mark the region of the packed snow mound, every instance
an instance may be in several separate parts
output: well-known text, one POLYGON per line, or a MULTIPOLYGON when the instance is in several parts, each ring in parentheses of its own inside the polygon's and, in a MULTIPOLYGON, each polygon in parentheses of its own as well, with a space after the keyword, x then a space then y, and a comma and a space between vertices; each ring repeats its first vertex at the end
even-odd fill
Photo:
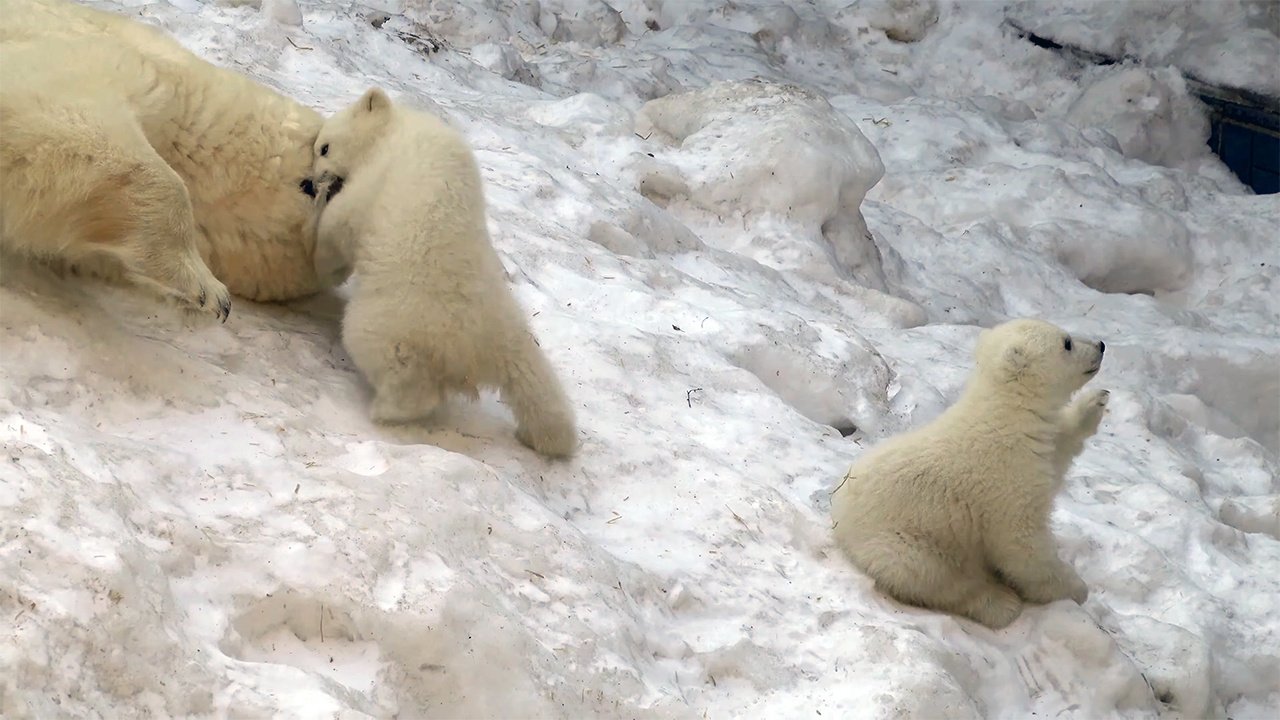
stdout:
POLYGON ((0 654, 0 715, 7 717, 588 717, 1269 718, 1280 705, 1280 367, 1279 196, 1253 196, 1213 158, 1172 168, 1128 156, 1111 130, 1061 120, 1095 78, 1005 29, 1001 3, 937 2, 938 19, 911 43, 889 38, 880 11, 929 3, 794 3, 789 16, 775 2, 611 1, 627 30, 616 42, 600 2, 499 0, 300 2, 301 26, 219 2, 94 2, 169 30, 195 51, 331 113, 375 84, 417 107, 434 108, 468 135, 486 183, 491 234, 533 328, 578 408, 583 446, 574 461, 552 464, 517 444, 509 411, 492 396, 453 403, 430 424, 384 429, 368 422, 369 392, 341 346, 339 325, 346 289, 278 306, 240 301, 226 325, 190 324, 144 295, 6 257, 0 260, 0 654), (1064 556, 1091 587, 1088 603, 1034 606, 1003 632, 889 601, 835 549, 827 500, 852 459, 878 439, 935 418, 961 391, 979 329, 1024 314, 1107 340, 1107 362, 1091 385, 1112 390, 1107 419, 1069 474, 1052 521, 1064 556), (865 220, 881 273, 851 271, 837 259, 823 226, 854 224, 865 220))
MULTIPOLYGON (((881 259, 859 208, 867 192, 882 178, 885 169, 876 150, 854 123, 834 109, 826 99, 799 86, 757 81, 717 83, 701 90, 670 95, 646 103, 637 115, 636 133, 676 145, 678 152, 664 153, 640 170, 640 192, 661 205, 681 197, 708 211, 739 216, 755 213, 774 213, 797 223, 798 228, 811 234, 838 273, 883 285, 881 259)), ((808 259, 787 265, 825 266, 820 260, 808 259)), ((787 251, 794 253, 795 243, 787 242, 787 251)))
POLYGON ((508 43, 517 36, 526 43, 574 43, 593 48, 618 43, 629 31, 620 12, 604 0, 480 0, 464 3, 447 0, 372 0, 365 3, 365 13, 373 17, 403 17, 419 29, 439 37, 447 37, 452 46, 467 48, 488 42, 508 43))
POLYGON ((701 24, 741 34, 770 52, 777 52, 790 43, 802 42, 830 32, 830 26, 822 16, 814 13, 812 8, 794 7, 762 0, 753 0, 718 7, 712 4, 657 0, 631 1, 645 17, 649 29, 662 29, 695 26, 701 24))
POLYGON ((1044 167, 1019 170, 1008 166, 990 165, 980 169, 956 169, 949 174, 950 182, 965 181, 949 194, 940 195, 936 184, 949 182, 945 177, 919 185, 904 178, 885 185, 882 196, 898 203, 912 203, 920 214, 933 218, 939 226, 964 227, 970 232, 981 226, 1000 233, 1002 225, 1012 229, 1021 252, 1036 252, 1049 263, 1055 261, 1086 285, 1106 293, 1151 293, 1181 290, 1188 283, 1192 268, 1192 254, 1187 232, 1175 217, 1157 208, 1139 205, 1123 215, 1112 216, 1109 223, 1100 222, 1095 209, 1111 203, 1111 195, 1120 191, 1113 184, 1094 176, 1075 176, 1063 170, 1044 167), (1000 190, 1000 201, 983 203, 977 199, 991 188, 1000 190))
POLYGON ((603 0, 539 0, 539 25, 554 42, 575 42, 597 47, 619 42, 627 34, 627 28, 619 12, 603 0))
MULTIPOLYGON (((844 95, 832 101, 850 114, 895 120, 871 126, 868 132, 876 139, 890 169, 870 194, 870 201, 891 203, 937 229, 951 229, 967 237, 983 231, 1009 244, 1008 252, 1039 256, 1034 272, 1052 286, 1060 282, 1041 275, 1059 270, 1102 292, 1151 294, 1181 290, 1189 284, 1195 267, 1192 243, 1184 222, 1171 212, 1182 195, 1152 203, 1149 198, 1160 191, 1159 176, 1143 178, 1116 153, 1105 161, 1121 165, 1113 171, 1133 174, 1133 181, 1122 183, 1093 164, 1052 161, 1044 154, 1049 140, 1059 156, 1073 144, 1086 144, 1094 157, 1107 151, 1087 139, 1069 127, 993 121, 977 108, 962 110, 949 103, 920 99, 887 106, 844 95), (924 149, 936 164, 919 157, 924 149)), ((923 249, 929 258, 944 250, 937 242, 923 249)), ((988 282, 980 277, 968 277, 966 282, 988 282)), ((1005 281, 1003 273, 990 279, 1005 281)))
POLYGON ((937 23, 939 16, 937 0, 865 0, 858 4, 858 9, 866 11, 871 26, 884 32, 888 39, 900 42, 916 42, 923 39, 929 28, 937 23))
POLYGON ((1015 0, 1008 9, 1009 17, 1020 27, 1061 43, 1115 58, 1133 58, 1153 66, 1173 65, 1203 82, 1280 97, 1280 5, 1272 0, 1153 0, 1138 2, 1115 2, 1111 0, 1015 0))
POLYGON ((1173 167, 1182 167, 1203 162, 1211 154, 1207 144, 1210 132, 1209 122, 1203 107, 1189 96, 1182 76, 1171 68, 1154 71, 1136 67, 1123 67, 1113 70, 1109 68, 1094 82, 1088 85, 1067 111, 1066 120, 1082 128, 1098 128, 1110 133, 1126 156, 1152 163, 1173 167))

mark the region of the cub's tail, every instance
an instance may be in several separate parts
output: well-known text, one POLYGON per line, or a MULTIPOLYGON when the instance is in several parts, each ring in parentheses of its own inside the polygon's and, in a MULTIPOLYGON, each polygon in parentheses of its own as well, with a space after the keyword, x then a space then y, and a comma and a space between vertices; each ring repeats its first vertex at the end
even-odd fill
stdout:
POLYGON ((577 430, 573 411, 554 370, 531 334, 525 332, 519 348, 507 354, 501 391, 503 399, 511 408, 517 422, 516 438, 540 454, 555 458, 564 458, 573 455, 578 445, 577 430))

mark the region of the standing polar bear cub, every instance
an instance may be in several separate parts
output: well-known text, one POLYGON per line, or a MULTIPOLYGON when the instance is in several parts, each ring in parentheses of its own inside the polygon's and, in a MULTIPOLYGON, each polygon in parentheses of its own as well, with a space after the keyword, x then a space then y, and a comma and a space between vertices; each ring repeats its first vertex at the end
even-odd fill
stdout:
POLYGON ((434 116, 396 105, 376 87, 324 123, 314 146, 318 212, 316 270, 319 276, 339 278, 354 270, 358 283, 345 312, 341 337, 353 361, 374 387, 373 420, 389 423, 412 421, 430 415, 450 390, 475 396, 481 386, 498 387, 518 420, 517 437, 536 451, 555 458, 571 455, 576 447, 576 429, 572 411, 553 369, 530 333, 521 308, 506 284, 505 271, 488 237, 481 175, 466 139, 434 116))
POLYGON ((1099 389, 1070 398, 1099 371, 1106 344, 1072 337, 1051 323, 1021 318, 981 332, 975 354, 976 366, 960 399, 932 423, 874 446, 856 460, 831 498, 836 539, 856 565, 873 578, 878 589, 906 603, 963 615, 995 629, 1006 626, 1020 614, 1023 600, 1040 603, 1067 598, 1084 603, 1088 589, 1073 569, 1058 558, 1049 525, 1053 501, 1069 467, 1102 419, 1109 393, 1099 389))

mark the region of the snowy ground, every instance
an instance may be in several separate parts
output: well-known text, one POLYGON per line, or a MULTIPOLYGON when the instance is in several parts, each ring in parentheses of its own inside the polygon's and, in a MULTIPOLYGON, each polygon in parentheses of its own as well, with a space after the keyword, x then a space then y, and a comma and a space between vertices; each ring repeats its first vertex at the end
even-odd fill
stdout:
POLYGON ((488 183, 492 230, 536 331, 580 408, 584 448, 572 463, 547 463, 516 443, 509 414, 495 399, 456 405, 438 426, 392 431, 368 423, 367 394, 336 338, 342 293, 278 307, 239 301, 228 324, 191 327, 140 295, 6 261, 0 307, 0 710, 4 717, 759 717, 763 718, 1274 717, 1280 702, 1280 257, 1280 196, 1252 197, 1202 146, 1201 126, 1176 76, 1161 69, 1116 83, 1118 68, 1084 70, 1008 34, 999 4, 815 0, 805 3, 624 0, 615 15, 596 0, 448 0, 385 5, 398 16, 338 3, 301 3, 303 27, 279 24, 293 5, 266 0, 267 10, 184 2, 128 5, 216 62, 236 67, 327 113, 377 83, 405 101, 442 110, 472 137, 488 183), (1108 342, 1107 363, 1093 384, 1113 391, 1109 417, 1072 472, 1055 518, 1064 556, 1091 586, 1088 604, 1034 607, 1003 632, 885 600, 833 548, 827 496, 861 447, 937 414, 960 390, 978 328, 1018 315, 1037 315, 1108 342))
POLYGON ((1012 0, 1008 15, 1018 25, 1070 45, 1115 58, 1134 58, 1146 63, 1168 63, 1203 81, 1280 98, 1280 2, 1273 0, 1081 0, 1012 0))

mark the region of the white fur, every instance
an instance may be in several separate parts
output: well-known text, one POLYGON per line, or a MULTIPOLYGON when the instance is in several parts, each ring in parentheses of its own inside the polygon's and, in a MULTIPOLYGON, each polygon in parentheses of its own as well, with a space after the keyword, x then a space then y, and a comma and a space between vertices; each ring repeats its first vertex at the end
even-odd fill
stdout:
POLYGON ((298 187, 310 171, 312 145, 322 120, 317 113, 243 76, 200 59, 159 30, 126 17, 60 0, 0 0, 0 242, 9 250, 98 267, 104 275, 120 274, 198 305, 202 296, 218 313, 229 306, 228 291, 256 300, 286 299, 313 293, 326 286, 314 275, 312 202, 298 187))
POLYGON ((376 390, 371 415, 379 422, 406 422, 428 416, 450 390, 475 395, 480 386, 499 387, 518 421, 517 438, 534 449, 549 456, 570 456, 577 445, 574 417, 555 373, 532 336, 488 235, 482 181, 472 151, 463 137, 434 116, 396 105, 376 87, 326 122, 316 141, 315 167, 320 211, 316 259, 318 274, 341 279, 353 269, 358 281, 343 319, 343 341, 355 363, 376 390), (340 191, 325 204, 325 195, 336 177, 344 178, 340 191))
POLYGON ((836 540, 857 566, 874 579, 879 589, 903 602, 966 616, 993 628, 1005 627, 1019 615, 1023 600, 1040 603, 1069 598, 1083 604, 1089 591, 1074 570, 1059 559, 1049 524, 1053 501, 1071 464, 1102 419, 1108 396, 1106 389, 1084 393, 1071 402, 1071 395, 1093 377, 1101 363, 1104 344, 1074 337, 1070 352, 1064 347, 1069 335, 1052 324, 1021 318, 981 333, 975 353, 976 367, 960 399, 931 423, 876 445, 856 460, 831 498, 836 540))

